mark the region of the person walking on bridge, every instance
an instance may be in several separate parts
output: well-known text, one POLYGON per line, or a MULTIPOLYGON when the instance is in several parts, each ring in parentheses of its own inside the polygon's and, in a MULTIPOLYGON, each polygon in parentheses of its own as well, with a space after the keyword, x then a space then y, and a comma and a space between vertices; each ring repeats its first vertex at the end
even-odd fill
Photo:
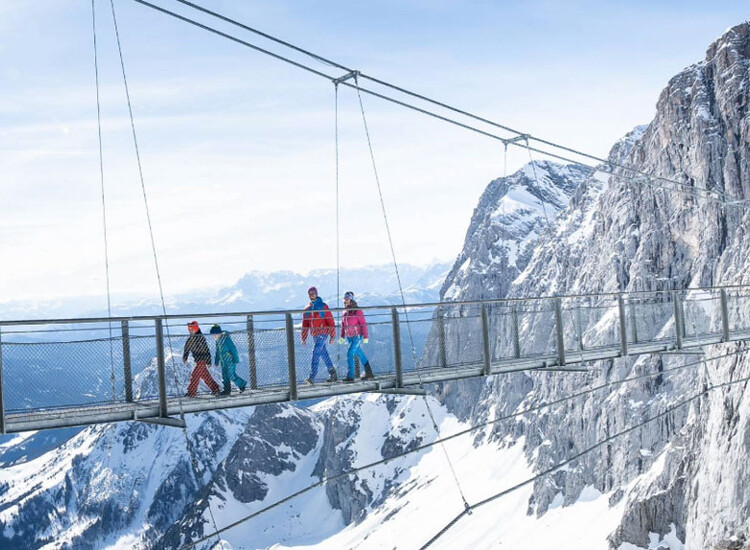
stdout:
POLYGON ((346 310, 343 315, 342 319, 339 343, 342 344, 347 340, 349 344, 347 355, 348 372, 344 382, 353 382, 354 378, 355 358, 358 358, 365 371, 361 378, 363 380, 368 380, 374 378, 368 359, 361 347, 362 343, 367 344, 369 340, 368 328, 364 313, 361 309, 358 309, 358 305, 354 298, 354 293, 348 290, 344 295, 344 303, 346 310))
POLYGON ((221 364, 222 372, 223 389, 219 395, 231 395, 231 384, 233 381, 239 389, 240 394, 244 392, 246 387, 247 382, 236 374, 236 367, 239 360, 237 349, 231 338, 229 333, 221 329, 220 325, 215 324, 210 328, 210 333, 216 341, 215 361, 215 365, 221 364))
POLYGON ((329 371, 329 377, 327 382, 337 381, 337 375, 327 349, 327 342, 333 344, 335 336, 335 322, 333 316, 328 307, 319 295, 315 286, 308 288, 308 294, 310 301, 303 314, 301 338, 302 344, 305 345, 309 334, 313 337, 314 345, 312 356, 310 377, 305 381, 310 384, 314 383, 317 374, 319 361, 323 360, 329 371))
POLYGON ((214 396, 219 394, 219 387, 210 374, 207 367, 211 362, 211 354, 205 338, 201 331, 197 321, 192 321, 187 325, 190 335, 185 343, 183 355, 183 362, 186 366, 190 354, 192 354, 195 365, 191 375, 187 390, 186 397, 195 397, 201 379, 208 386, 214 396))

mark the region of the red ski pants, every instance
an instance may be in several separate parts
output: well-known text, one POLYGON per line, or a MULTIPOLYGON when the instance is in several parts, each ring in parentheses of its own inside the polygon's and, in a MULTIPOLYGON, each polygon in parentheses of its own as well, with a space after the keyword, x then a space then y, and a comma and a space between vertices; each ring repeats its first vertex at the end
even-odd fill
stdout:
POLYGON ((207 367, 206 361, 197 361, 191 375, 187 391, 188 396, 192 397, 196 395, 200 380, 203 380, 205 383, 213 393, 217 393, 219 391, 219 387, 210 374, 207 367))

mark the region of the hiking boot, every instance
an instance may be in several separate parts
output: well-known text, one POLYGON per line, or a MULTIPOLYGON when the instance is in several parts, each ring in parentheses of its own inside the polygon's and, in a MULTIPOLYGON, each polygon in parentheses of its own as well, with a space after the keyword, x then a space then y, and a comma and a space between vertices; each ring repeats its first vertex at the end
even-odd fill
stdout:
POLYGON ((368 361, 364 366, 365 373, 361 376, 361 380, 367 380, 375 378, 370 365, 368 361))
POLYGON ((355 381, 355 379, 348 376, 342 380, 345 381, 343 382, 350 383, 355 381))
POLYGON ((314 383, 312 379, 309 378, 304 381, 304 383, 307 385, 314 385, 314 383))
POLYGON ((325 381, 329 383, 334 382, 338 380, 337 374, 334 370, 330 370, 332 371, 329 371, 329 378, 325 381))
POLYGON ((226 397, 231 395, 231 390, 224 390, 220 392, 219 391, 218 396, 222 397, 226 397))
POLYGON ((244 386, 240 388, 239 389, 239 393, 242 394, 244 393, 247 387, 248 386, 244 386))

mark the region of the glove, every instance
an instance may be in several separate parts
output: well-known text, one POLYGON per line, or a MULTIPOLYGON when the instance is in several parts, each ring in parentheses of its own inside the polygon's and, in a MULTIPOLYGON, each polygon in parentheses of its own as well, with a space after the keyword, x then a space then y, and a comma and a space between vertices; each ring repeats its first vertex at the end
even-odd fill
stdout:
POLYGON ((339 344, 342 345, 344 344, 345 340, 343 337, 341 338, 339 338, 339 344))
POLYGON ((369 338, 364 338, 363 341, 364 344, 368 344, 369 342, 369 338))

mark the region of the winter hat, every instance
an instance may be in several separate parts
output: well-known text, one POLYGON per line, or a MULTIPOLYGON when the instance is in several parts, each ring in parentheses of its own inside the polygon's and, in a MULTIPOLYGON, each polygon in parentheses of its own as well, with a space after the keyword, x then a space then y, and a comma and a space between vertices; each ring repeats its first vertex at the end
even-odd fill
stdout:
POLYGON ((197 321, 193 320, 187 324, 187 326, 189 330, 194 329, 197 331, 199 331, 200 330, 199 325, 197 321))
POLYGON ((351 291, 347 291, 346 293, 345 291, 344 298, 346 300, 354 300, 354 293, 351 291))
POLYGON ((318 293, 317 288, 315 286, 311 286, 308 290, 308 294, 312 292, 313 292, 317 295, 318 293))
POLYGON ((216 324, 213 324, 210 330, 210 334, 213 335, 217 334, 221 334, 222 331, 220 325, 216 324))

